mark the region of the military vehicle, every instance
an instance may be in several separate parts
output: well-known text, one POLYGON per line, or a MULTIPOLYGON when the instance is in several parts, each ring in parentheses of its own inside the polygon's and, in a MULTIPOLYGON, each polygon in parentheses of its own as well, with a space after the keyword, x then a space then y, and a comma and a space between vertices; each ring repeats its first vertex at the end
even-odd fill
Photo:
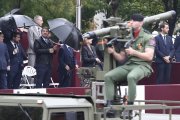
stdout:
POLYGON ((13 94, 9 95, 5 94, 1 94, 3 95, 0 95, 0 120, 94 120, 94 113, 93 102, 90 96, 69 96, 61 95, 33 94, 13 94))
MULTIPOLYGON (((116 46, 116 43, 119 42, 123 43, 122 49, 126 48, 129 46, 130 46, 132 40, 133 40, 131 27, 129 27, 128 22, 129 21, 125 22, 121 19, 117 18, 110 18, 105 20, 106 24, 108 27, 92 31, 88 32, 84 34, 83 35, 84 38, 89 38, 104 37, 109 39, 110 40, 106 43, 106 47, 103 48, 114 46, 117 50, 118 46, 116 46)), ((84 73, 81 73, 81 75, 87 76, 87 74, 96 80, 94 81, 97 82, 99 81, 97 80, 104 80, 104 77, 105 73, 114 68, 118 65, 116 61, 112 58, 112 56, 106 53, 105 48, 104 51, 104 62, 103 71, 99 71, 98 69, 94 75, 95 71, 93 67, 91 71, 89 67, 87 72, 87 68, 81 68, 86 70, 80 70, 84 73), (89 75, 88 73, 92 73, 92 75, 89 75)), ((143 27, 144 27, 149 24, 155 22, 157 22, 169 19, 174 17, 176 13, 174 10, 170 11, 156 15, 145 17, 143 23, 144 21, 143 27)), ((115 100, 118 99, 117 103, 123 104, 123 100, 122 95, 115 95, 115 100)), ((95 104, 99 104, 100 103, 95 101, 97 100, 94 100, 95 104)), ((92 88, 92 92, 94 88, 92 88)), ((121 50, 121 49, 122 48, 118 49, 121 50)), ((90 82, 89 82, 90 84, 92 83, 90 82)), ((121 91, 118 92, 121 93, 121 91)), ((101 102, 104 103, 104 101, 101 102)), ((87 79, 86 77, 84 78, 87 79)), ((93 87, 93 82, 92 85, 93 87)), ((93 92, 91 93, 93 94, 93 92)), ((93 97, 93 95, 91 96, 93 97)), ((98 83, 97 84, 98 86, 98 83)))
MULTIPOLYGON (((10 94, 12 95, 2 94, 0 96, 0 120, 97 120, 101 119, 98 114, 97 114, 95 109, 96 105, 96 100, 92 100, 91 96, 70 96, 56 95, 40 94, 36 93, 38 94, 10 94)), ((128 27, 127 26, 127 22, 122 22, 124 23, 118 23, 117 25, 85 33, 83 37, 91 37, 96 36, 111 35, 113 39, 117 37, 118 40, 123 40, 125 39, 127 41, 131 39, 131 36, 129 37, 130 32, 128 27)), ((115 67, 111 62, 111 57, 106 54, 105 53, 104 66, 105 64, 103 71, 96 71, 95 75, 93 69, 93 76, 89 75, 90 77, 94 77, 96 81, 97 80, 103 80, 104 73, 105 73, 114 67, 115 67)), ((144 20, 145 24, 150 23, 155 21, 164 20, 172 17, 176 13, 173 11, 168 11, 170 12, 163 13, 145 18, 144 20)), ((76 88, 74 88, 75 92, 76 88)))

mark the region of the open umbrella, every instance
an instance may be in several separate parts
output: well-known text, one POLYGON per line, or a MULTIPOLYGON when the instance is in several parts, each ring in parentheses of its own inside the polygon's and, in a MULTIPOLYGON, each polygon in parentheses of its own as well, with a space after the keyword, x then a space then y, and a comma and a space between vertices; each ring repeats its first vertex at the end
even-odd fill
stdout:
POLYGON ((33 20, 33 19, 25 15, 19 15, 9 14, 11 15, 7 15, 5 16, 0 18, 1 19, 5 21, 12 21, 10 20, 14 21, 14 22, 16 25, 16 27, 28 27, 32 26, 37 25, 33 20))
POLYGON ((63 18, 55 18, 57 19, 48 20, 49 28, 50 26, 50 32, 51 30, 53 34, 54 33, 59 39, 60 40, 65 44, 66 44, 77 50, 81 47, 79 47, 80 45, 80 41, 82 40, 82 36, 80 31, 76 28, 74 24, 63 18))
POLYGON ((17 30, 17 28, 24 27, 24 28, 28 28, 28 27, 36 25, 36 23, 29 17, 25 15, 19 15, 9 14, 11 15, 6 15, 0 18, 0 30, 2 30, 5 36, 5 41, 9 41, 11 39, 12 35, 13 32, 17 30))
POLYGON ((19 11, 20 13, 20 8, 15 8, 13 9, 9 12, 4 15, 5 16, 18 13, 19 11))

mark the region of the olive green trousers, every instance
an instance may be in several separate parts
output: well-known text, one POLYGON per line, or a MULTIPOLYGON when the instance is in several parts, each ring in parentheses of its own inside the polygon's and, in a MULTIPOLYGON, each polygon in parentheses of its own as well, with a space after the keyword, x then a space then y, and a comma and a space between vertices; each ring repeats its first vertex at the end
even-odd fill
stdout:
POLYGON ((127 80, 128 86, 128 101, 134 102, 136 95, 136 86, 137 82, 141 80, 143 78, 150 75, 151 74, 151 70, 145 66, 136 64, 129 64, 127 65, 120 66, 110 71, 105 74, 105 84, 107 100, 113 100, 114 96, 114 83, 118 81, 119 82, 127 80))

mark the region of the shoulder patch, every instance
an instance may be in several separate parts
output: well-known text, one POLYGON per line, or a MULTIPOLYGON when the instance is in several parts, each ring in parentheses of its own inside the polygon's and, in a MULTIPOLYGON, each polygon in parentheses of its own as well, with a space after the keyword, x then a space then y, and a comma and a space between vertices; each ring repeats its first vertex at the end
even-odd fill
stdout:
POLYGON ((149 45, 151 46, 155 46, 156 45, 155 38, 151 38, 149 41, 149 45))

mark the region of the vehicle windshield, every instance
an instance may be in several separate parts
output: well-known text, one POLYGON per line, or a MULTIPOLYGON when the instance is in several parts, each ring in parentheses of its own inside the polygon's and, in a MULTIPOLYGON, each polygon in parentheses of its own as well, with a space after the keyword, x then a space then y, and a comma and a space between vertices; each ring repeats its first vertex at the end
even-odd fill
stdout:
POLYGON ((0 106, 0 120, 42 120, 43 108, 39 107, 35 107, 23 106, 19 107, 21 106, 0 106), (23 107, 23 111, 22 109, 23 107))
POLYGON ((52 113, 51 116, 50 120, 85 120, 84 113, 85 112, 54 112, 56 113, 52 113))

